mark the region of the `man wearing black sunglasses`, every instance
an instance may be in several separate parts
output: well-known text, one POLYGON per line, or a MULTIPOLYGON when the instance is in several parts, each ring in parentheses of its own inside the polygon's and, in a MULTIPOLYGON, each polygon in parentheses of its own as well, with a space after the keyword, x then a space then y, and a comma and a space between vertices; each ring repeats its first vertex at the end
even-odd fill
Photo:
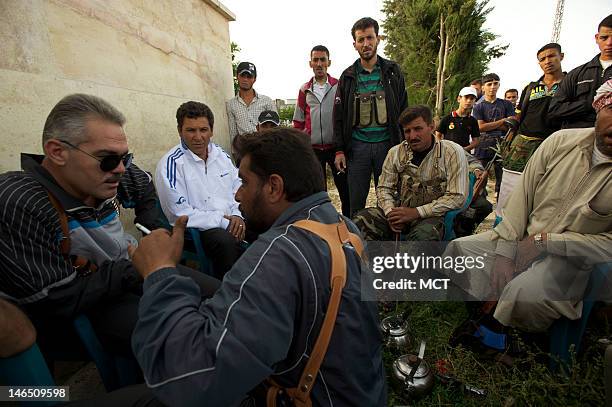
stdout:
POLYGON ((230 142, 238 135, 255 132, 259 116, 264 111, 269 110, 277 112, 276 104, 267 96, 258 93, 252 88, 257 78, 257 73, 255 65, 249 62, 242 62, 237 66, 236 77, 239 87, 238 94, 226 103, 226 107, 228 118, 230 142))
MULTIPOLYGON (((42 140, 44 156, 29 154, 22 155, 23 171, 0 174, 0 233, 3 246, 0 252, 0 295, 21 306, 34 324, 38 333, 37 341, 44 350, 68 347, 72 319, 85 313, 106 350, 127 356, 131 356, 130 337, 137 318, 138 301, 142 292, 142 280, 132 266, 127 247, 137 245, 136 239, 124 231, 117 212, 118 204, 135 210, 136 221, 151 229, 161 226, 156 194, 151 176, 134 165, 123 128, 125 118, 118 110, 102 99, 90 95, 77 94, 66 96, 51 110, 44 127, 42 140)), ((218 283, 196 275, 183 270, 197 281, 206 296, 212 294, 218 283)))

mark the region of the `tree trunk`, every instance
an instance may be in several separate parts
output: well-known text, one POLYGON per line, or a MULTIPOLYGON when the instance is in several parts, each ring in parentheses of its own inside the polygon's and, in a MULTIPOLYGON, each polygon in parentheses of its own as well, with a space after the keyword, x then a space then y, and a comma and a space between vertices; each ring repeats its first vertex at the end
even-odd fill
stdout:
POLYGON ((448 78, 446 76, 448 53, 449 55, 449 37, 448 32, 445 33, 444 50, 444 54, 441 73, 439 90, 439 94, 438 105, 436 108, 438 116, 442 116, 442 111, 444 99, 444 93, 445 83, 448 78))
POLYGON ((445 23, 443 14, 440 14, 440 29, 439 33, 440 39, 440 46, 438 54, 438 63, 436 79, 436 91, 435 110, 434 114, 437 120, 440 116, 442 107, 443 95, 444 71, 443 71, 446 58, 445 54, 446 48, 445 49, 446 42, 445 27, 445 23))

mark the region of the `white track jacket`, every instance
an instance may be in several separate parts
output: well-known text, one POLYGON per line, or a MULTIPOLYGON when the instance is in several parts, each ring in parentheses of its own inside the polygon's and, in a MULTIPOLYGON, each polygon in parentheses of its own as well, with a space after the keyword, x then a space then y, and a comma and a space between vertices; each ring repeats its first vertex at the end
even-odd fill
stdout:
POLYGON ((223 215, 236 215, 242 217, 234 196, 241 184, 237 169, 225 151, 216 144, 210 143, 208 147, 208 158, 206 162, 190 151, 184 143, 174 146, 157 164, 155 182, 162 210, 172 225, 179 216, 186 215, 190 218, 187 226, 205 230, 216 228, 226 229, 230 223, 223 215))

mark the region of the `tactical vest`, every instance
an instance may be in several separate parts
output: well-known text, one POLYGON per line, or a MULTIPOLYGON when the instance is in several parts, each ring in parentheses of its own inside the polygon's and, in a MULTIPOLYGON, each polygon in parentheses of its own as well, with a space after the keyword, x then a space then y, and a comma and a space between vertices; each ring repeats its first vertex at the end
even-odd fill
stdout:
POLYGON ((353 103, 353 115, 354 119, 353 126, 357 128, 380 127, 387 125, 387 110, 385 93, 384 89, 379 91, 364 93, 355 92, 353 103))
MULTIPOLYGON (((435 143, 433 152, 434 156, 433 161, 433 177, 423 182, 418 175, 418 167, 411 165, 410 159, 412 155, 410 153, 406 154, 400 168, 398 184, 398 202, 399 206, 414 208, 427 204, 441 197, 445 193, 447 185, 446 177, 440 169, 440 162, 442 155, 442 147, 441 143, 435 143)), ((410 149, 406 144, 405 148, 410 149)))

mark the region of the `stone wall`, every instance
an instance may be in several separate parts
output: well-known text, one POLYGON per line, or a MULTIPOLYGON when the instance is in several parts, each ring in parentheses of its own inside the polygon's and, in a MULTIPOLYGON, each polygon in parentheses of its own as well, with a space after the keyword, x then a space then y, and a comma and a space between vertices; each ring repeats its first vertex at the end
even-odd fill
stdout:
POLYGON ((135 154, 135 162, 144 169, 153 171, 158 159, 172 146, 178 142, 175 113, 178 106, 186 100, 197 100, 209 104, 215 115, 214 141, 227 148, 229 143, 224 101, 233 96, 230 44, 228 23, 235 17, 217 0, 0 0, 0 172, 18 169, 20 151, 42 153, 41 134, 46 116, 55 103, 67 94, 78 92, 95 94, 109 101, 125 114, 127 119, 126 130, 131 151, 135 154))

